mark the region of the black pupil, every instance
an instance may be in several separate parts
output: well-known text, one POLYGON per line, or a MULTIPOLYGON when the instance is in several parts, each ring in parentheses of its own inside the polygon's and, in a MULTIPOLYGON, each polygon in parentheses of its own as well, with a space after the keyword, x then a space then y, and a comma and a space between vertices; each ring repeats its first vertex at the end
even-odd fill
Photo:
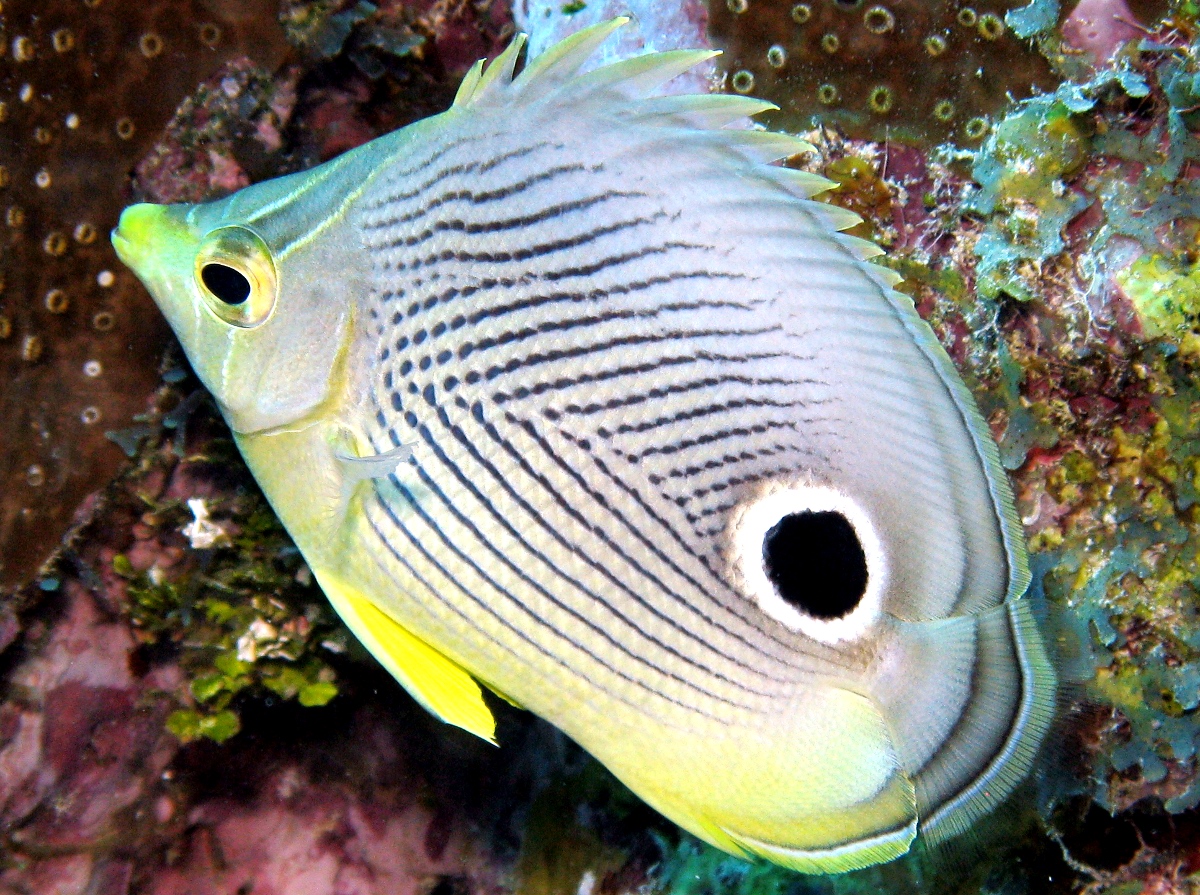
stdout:
POLYGON ((201 277, 206 287, 222 302, 232 305, 242 304, 250 295, 251 285, 247 278, 235 269, 226 265, 215 263, 211 263, 203 266, 201 270, 201 277))
POLYGON ((766 533, 763 543, 764 570, 782 599, 797 609, 819 619, 836 619, 852 611, 864 595, 868 580, 866 556, 851 523, 840 513, 828 511, 805 511, 784 517, 766 533))

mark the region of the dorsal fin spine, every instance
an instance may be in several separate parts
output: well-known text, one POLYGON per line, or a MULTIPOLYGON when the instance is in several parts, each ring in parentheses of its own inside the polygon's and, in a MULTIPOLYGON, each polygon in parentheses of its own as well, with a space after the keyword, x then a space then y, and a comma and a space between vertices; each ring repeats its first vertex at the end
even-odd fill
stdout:
MULTIPOLYGON (((575 79, 581 91, 602 90, 612 90, 630 99, 643 99, 667 82, 718 55, 720 51, 697 49, 683 49, 659 52, 653 52, 612 63, 582 75, 575 79)), ((747 97, 736 97, 754 102, 763 102, 747 97)))
POLYGON ((511 86, 516 63, 527 39, 525 33, 518 33, 506 49, 485 68, 479 81, 472 93, 471 102, 480 102, 499 95, 511 86))
POLYGON ((486 64, 487 59, 480 59, 472 65, 461 82, 451 107, 460 107, 469 103, 472 99, 480 81, 486 64))
POLYGON ((514 91, 523 92, 535 86, 543 94, 568 81, 607 38, 631 20, 626 15, 587 27, 564 39, 528 63, 525 69, 512 84, 514 91))

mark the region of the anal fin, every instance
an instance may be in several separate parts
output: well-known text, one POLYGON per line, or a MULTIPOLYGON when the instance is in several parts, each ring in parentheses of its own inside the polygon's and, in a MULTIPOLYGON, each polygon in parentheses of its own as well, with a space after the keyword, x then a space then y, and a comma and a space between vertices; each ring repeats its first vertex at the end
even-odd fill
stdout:
POLYGON ((468 672, 390 617, 373 602, 353 588, 328 575, 314 570, 319 582, 338 614, 367 649, 425 709, 444 722, 461 728, 495 745, 495 723, 493 715, 483 699, 480 687, 468 672))
POLYGON ((816 849, 795 848, 757 840, 725 831, 741 850, 752 855, 765 858, 779 865, 802 873, 819 874, 833 874, 846 872, 893 860, 906 854, 917 834, 917 820, 914 816, 907 824, 862 840, 816 849))

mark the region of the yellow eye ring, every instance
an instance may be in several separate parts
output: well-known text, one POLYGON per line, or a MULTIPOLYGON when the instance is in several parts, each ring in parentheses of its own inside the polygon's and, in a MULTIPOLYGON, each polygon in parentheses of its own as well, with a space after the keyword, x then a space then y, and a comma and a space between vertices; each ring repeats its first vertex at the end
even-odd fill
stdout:
POLYGON ((278 294, 278 276, 271 252, 261 237, 245 227, 231 226, 214 230, 207 235, 196 254, 194 272, 196 286, 210 311, 221 320, 233 326, 247 328, 259 326, 269 318, 274 309, 278 294))

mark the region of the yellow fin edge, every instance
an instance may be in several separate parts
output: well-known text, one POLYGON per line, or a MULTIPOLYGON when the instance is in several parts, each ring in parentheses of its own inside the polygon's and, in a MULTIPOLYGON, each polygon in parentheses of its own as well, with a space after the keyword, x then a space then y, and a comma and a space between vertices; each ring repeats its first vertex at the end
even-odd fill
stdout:
POLYGON ((444 722, 461 728, 495 745, 495 720, 484 700, 480 687, 468 672, 390 617, 373 602, 353 588, 330 576, 314 570, 319 583, 341 618, 368 650, 425 709, 444 722))
MULTIPOLYGON (((701 839, 718 848, 744 860, 765 859, 789 869, 808 874, 835 874, 863 868, 899 858, 908 852, 917 835, 917 821, 915 814, 897 828, 859 839, 822 848, 807 849, 787 846, 761 840, 729 829, 711 818, 684 810, 666 814, 701 839)), ((656 805, 661 812, 663 805, 656 805)))

